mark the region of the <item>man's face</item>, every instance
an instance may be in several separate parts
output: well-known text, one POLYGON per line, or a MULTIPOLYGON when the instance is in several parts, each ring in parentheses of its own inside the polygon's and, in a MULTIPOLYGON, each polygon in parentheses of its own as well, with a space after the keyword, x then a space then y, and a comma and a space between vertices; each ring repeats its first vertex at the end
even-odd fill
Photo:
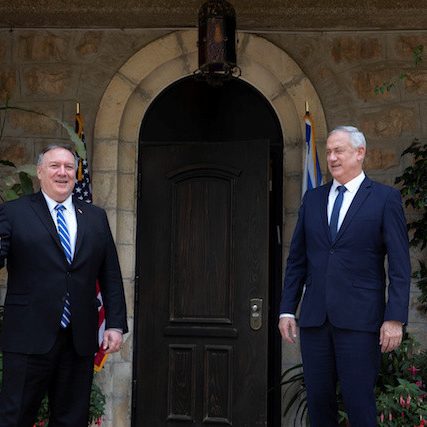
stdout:
POLYGON ((71 152, 63 148, 55 148, 45 153, 41 163, 37 168, 37 175, 40 182, 41 188, 47 195, 58 203, 62 203, 72 192, 74 187, 76 168, 74 155, 71 152))
POLYGON ((333 178, 343 185, 350 181, 361 173, 364 156, 366 151, 364 147, 354 148, 350 141, 349 135, 345 132, 338 131, 330 135, 326 144, 326 150, 328 168, 333 178))

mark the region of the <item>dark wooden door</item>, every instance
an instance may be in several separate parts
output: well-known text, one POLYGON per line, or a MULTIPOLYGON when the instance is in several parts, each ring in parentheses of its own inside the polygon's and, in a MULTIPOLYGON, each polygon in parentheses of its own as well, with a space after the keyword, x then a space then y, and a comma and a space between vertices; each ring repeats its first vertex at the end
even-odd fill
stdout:
POLYGON ((268 141, 247 142, 143 144, 138 216, 137 257, 138 285, 136 335, 136 387, 134 391, 134 425, 138 427, 175 426, 267 426, 268 276, 269 243, 268 230, 268 184, 269 150, 268 141))

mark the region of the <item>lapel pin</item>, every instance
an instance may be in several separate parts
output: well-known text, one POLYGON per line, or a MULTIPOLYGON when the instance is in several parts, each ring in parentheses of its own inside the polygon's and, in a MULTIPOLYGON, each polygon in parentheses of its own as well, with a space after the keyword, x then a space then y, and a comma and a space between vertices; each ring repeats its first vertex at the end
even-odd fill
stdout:
POLYGON ((79 214, 82 214, 83 213, 81 209, 79 207, 77 210, 79 214))

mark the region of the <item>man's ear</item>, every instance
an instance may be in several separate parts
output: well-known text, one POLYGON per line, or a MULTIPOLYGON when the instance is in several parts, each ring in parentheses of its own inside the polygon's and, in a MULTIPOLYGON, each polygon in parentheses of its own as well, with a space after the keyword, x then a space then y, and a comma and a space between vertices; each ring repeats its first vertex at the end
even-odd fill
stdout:
POLYGON ((363 162, 364 159, 366 154, 366 147, 365 147, 362 146, 357 148, 357 159, 362 162, 363 162))

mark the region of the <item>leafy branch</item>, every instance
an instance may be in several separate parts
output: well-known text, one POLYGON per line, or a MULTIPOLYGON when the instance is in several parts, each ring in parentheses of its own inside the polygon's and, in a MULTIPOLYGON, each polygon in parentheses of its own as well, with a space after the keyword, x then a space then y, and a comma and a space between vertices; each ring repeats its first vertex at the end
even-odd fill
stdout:
MULTIPOLYGON (((413 163, 404 170, 402 175, 396 178, 395 183, 402 185, 401 189, 401 193, 405 200, 405 206, 410 206, 415 210, 420 212, 420 218, 412 222, 408 223, 408 230, 412 230, 413 234, 410 242, 412 246, 418 247, 422 250, 426 248, 427 244, 427 148, 427 144, 422 145, 415 139, 411 145, 403 151, 401 156, 410 155, 413 157, 413 163)), ((420 304, 420 309, 427 313, 427 267, 423 261, 419 261, 420 269, 412 274, 417 281, 417 285, 421 292, 418 301, 420 304)))
MULTIPOLYGON (((380 85, 376 85, 374 89, 375 94, 383 94, 390 91, 393 88, 400 82, 408 78, 408 74, 403 72, 402 72, 397 76, 388 81, 384 82, 380 85)), ((424 45, 417 45, 412 51, 413 60, 416 67, 422 63, 423 57, 424 45)))
POLYGON ((0 129, 0 140, 2 139, 8 110, 15 110, 35 114, 43 117, 53 121, 59 125, 66 130, 69 138, 73 143, 75 147, 77 155, 83 159, 86 159, 86 151, 83 143, 79 136, 75 132, 73 127, 67 123, 55 117, 52 117, 44 113, 39 111, 16 106, 12 106, 8 104, 8 100, 6 100, 5 106, 0 106, 0 111, 5 111, 4 115, 0 129))

